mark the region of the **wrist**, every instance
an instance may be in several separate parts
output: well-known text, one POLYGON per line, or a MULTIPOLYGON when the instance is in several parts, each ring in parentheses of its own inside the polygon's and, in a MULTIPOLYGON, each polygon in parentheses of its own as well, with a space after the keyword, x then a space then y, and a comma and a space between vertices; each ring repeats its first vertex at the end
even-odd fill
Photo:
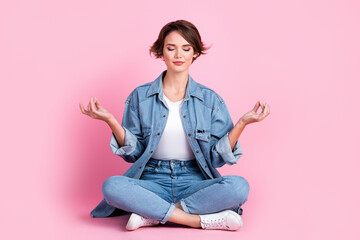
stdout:
POLYGON ((245 127, 247 124, 248 123, 244 123, 246 122, 242 119, 241 119, 237 122, 236 126, 237 125, 241 127, 245 127))
POLYGON ((110 125, 117 122, 117 121, 113 115, 107 119, 105 119, 105 122, 109 125, 110 125))

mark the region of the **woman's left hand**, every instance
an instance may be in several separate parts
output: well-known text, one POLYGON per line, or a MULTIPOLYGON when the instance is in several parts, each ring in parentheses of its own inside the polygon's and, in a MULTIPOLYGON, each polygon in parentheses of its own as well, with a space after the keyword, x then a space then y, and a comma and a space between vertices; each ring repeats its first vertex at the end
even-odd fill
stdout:
POLYGON ((245 114, 239 119, 238 124, 242 123, 246 125, 254 122, 258 122, 262 120, 268 115, 269 115, 270 111, 269 105, 266 102, 265 104, 258 101, 255 105, 253 109, 245 114), (260 105, 262 110, 260 113, 257 113, 258 108, 259 109, 260 105))

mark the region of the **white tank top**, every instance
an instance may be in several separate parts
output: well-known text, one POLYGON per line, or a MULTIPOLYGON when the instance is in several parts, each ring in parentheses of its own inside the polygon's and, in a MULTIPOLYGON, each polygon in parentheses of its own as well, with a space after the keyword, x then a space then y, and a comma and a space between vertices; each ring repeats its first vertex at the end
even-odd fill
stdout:
POLYGON ((151 157, 155 159, 162 160, 178 160, 185 161, 195 159, 195 157, 188 142, 181 120, 181 107, 184 99, 176 102, 171 101, 163 94, 166 104, 169 110, 168 119, 165 128, 158 145, 151 157))

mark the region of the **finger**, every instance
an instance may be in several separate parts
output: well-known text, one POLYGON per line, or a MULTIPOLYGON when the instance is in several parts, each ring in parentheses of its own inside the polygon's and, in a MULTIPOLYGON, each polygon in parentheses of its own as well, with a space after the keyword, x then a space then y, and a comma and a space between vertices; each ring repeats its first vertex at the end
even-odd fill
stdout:
POLYGON ((88 115, 89 115, 89 113, 84 107, 81 103, 80 106, 80 107, 83 114, 88 115))
POLYGON ((263 104, 260 100, 259 103, 259 108, 260 106, 262 110, 263 107, 263 104))
POLYGON ((268 114, 268 104, 265 102, 261 102, 262 111, 259 115, 259 121, 260 121, 265 118, 268 114))
POLYGON ((91 98, 90 98, 87 108, 90 113, 91 111, 91 98))
POLYGON ((99 100, 95 97, 95 102, 94 102, 97 109, 101 108, 100 107, 100 103, 99 100))
POLYGON ((83 106, 80 102, 79 105, 82 113, 85 114, 85 111, 83 106))
POLYGON ((269 105, 265 106, 268 108, 266 110, 268 111, 266 111, 268 115, 270 112, 270 106, 269 105))
POLYGON ((255 112, 257 111, 260 105, 260 101, 257 101, 253 109, 255 112))
POLYGON ((261 105, 261 113, 265 113, 264 112, 266 106, 264 102, 262 102, 261 105))
POLYGON ((265 109, 266 107, 266 112, 270 112, 270 105, 268 104, 266 104, 265 109))
POLYGON ((95 98, 93 98, 91 104, 92 109, 95 113, 97 110, 97 108, 95 106, 95 98))
POLYGON ((269 116, 270 111, 269 110, 269 105, 265 105, 264 115, 264 119, 268 114, 269 116))
POLYGON ((93 105, 93 98, 91 98, 89 104, 89 108, 91 112, 94 112, 93 105))

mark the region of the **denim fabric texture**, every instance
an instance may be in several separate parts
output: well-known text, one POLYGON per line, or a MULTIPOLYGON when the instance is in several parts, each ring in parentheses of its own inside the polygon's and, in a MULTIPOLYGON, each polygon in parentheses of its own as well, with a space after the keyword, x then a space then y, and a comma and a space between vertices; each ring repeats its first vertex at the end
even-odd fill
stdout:
MULTIPOLYGON (((194 159, 204 179, 222 179, 220 174, 216 169, 226 164, 231 165, 235 164, 242 155, 242 150, 238 140, 232 151, 228 137, 228 134, 233 127, 233 123, 227 107, 224 101, 217 93, 203 85, 195 82, 189 74, 184 101, 181 109, 182 123, 191 148, 196 158, 194 159)), ((113 153, 123 158, 126 162, 133 163, 123 176, 134 179, 140 179, 154 150, 155 150, 159 142, 167 121, 168 113, 163 94, 162 80, 166 73, 166 69, 153 81, 140 86, 134 89, 125 101, 125 107, 122 122, 122 126, 125 131, 125 145, 120 147, 116 140, 115 135, 112 133, 110 141, 110 146, 113 153)), ((108 217, 117 208, 108 203, 105 197, 91 213, 92 217, 108 217)), ((239 212, 241 208, 237 208, 239 212)))
POLYGON ((207 214, 221 211, 227 209, 238 212, 241 205, 247 201, 249 186, 246 180, 240 176, 230 175, 206 180, 195 160, 185 161, 173 160, 167 161, 150 159, 145 167, 140 179, 136 179, 123 176, 113 176, 106 179, 103 185, 102 190, 105 201, 110 205, 123 210, 136 213, 159 221, 164 224, 169 218, 175 207, 175 203, 179 202, 183 210, 188 213, 195 214, 207 214))

